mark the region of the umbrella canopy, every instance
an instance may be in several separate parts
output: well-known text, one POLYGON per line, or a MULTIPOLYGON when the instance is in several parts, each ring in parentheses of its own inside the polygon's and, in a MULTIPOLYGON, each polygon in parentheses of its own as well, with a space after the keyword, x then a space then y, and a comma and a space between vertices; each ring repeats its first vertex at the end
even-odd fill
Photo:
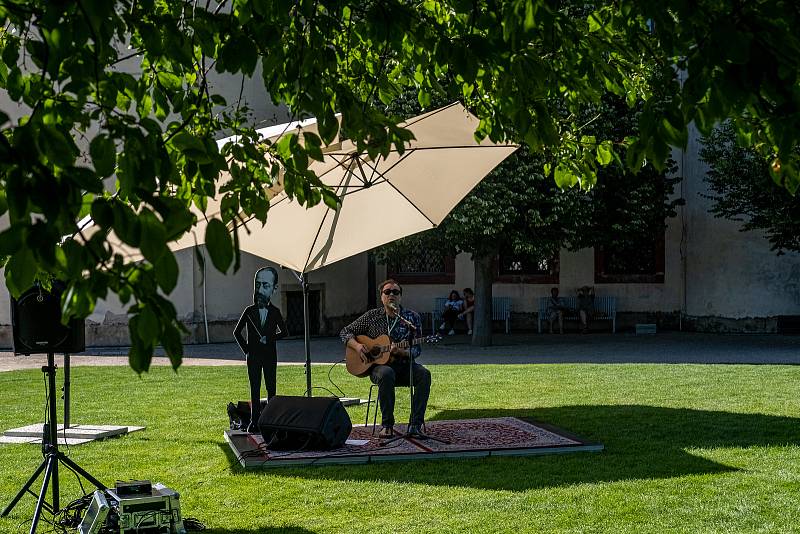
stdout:
POLYGON ((400 125, 413 133, 415 138, 402 153, 393 149, 386 158, 370 159, 367 154, 358 152, 351 141, 343 141, 341 149, 328 151, 321 162, 314 161, 310 167, 339 197, 340 207, 334 211, 323 204, 308 208, 290 200, 284 191, 271 199, 266 226, 251 218, 240 231, 239 242, 241 249, 302 273, 306 273, 381 245, 437 226, 468 192, 498 164, 516 150, 517 144, 497 144, 485 139, 481 142, 475 140, 474 134, 479 121, 458 103, 416 117, 400 125))
POLYGON ((328 150, 321 161, 314 161, 309 167, 339 198, 339 207, 334 210, 321 203, 309 208, 293 202, 284 191, 272 198, 265 226, 255 219, 245 222, 245 228, 239 230, 240 249, 297 271, 303 293, 307 395, 312 395, 308 292, 308 282, 306 273, 381 245, 437 226, 458 203, 497 165, 516 150, 517 145, 492 143, 488 138, 479 143, 473 136, 480 122, 457 102, 414 118, 400 125, 413 133, 415 139, 401 151, 394 149, 385 157, 371 158, 349 141, 342 142, 341 149, 328 150))
MULTIPOLYGON (((309 208, 291 200, 279 184, 274 190, 265 226, 253 217, 239 227, 239 249, 296 271, 304 294, 304 312, 307 394, 311 396, 311 367, 307 273, 397 239, 436 227, 459 202, 495 167, 516 150, 517 145, 491 142, 488 138, 478 143, 474 134, 480 122, 460 104, 455 103, 411 119, 400 126, 412 132, 414 139, 401 151, 394 149, 385 157, 371 158, 348 140, 323 148, 323 161, 313 161, 309 168, 339 197, 339 206, 335 210, 322 203, 309 208)), ((204 242, 206 219, 218 215, 220 199, 209 199, 205 216, 198 211, 198 224, 182 238, 169 245, 173 251, 204 242)), ((316 128, 314 121, 272 127, 260 132, 264 138, 276 139, 286 132, 316 128)), ((116 242, 115 249, 124 251, 124 245, 116 242)), ((128 255, 133 260, 142 256, 128 255)))
MULTIPOLYGON (((208 220, 215 218, 220 218, 222 196, 208 197, 205 212, 193 204, 190 209, 197 218, 198 223, 178 239, 167 244, 171 251, 178 251, 196 246, 205 242, 205 232, 208 220)), ((260 139, 275 142, 284 135, 294 133, 301 134, 307 132, 318 133, 317 119, 311 118, 272 126, 257 130, 260 139)), ((108 241, 114 252, 122 254, 128 261, 139 261, 144 258, 140 251, 129 246, 119 239, 115 233, 111 232, 108 237, 108 241)), ((278 178, 278 182, 267 190, 268 197, 272 198, 283 190, 282 173, 278 178)), ((217 145, 221 148, 228 142, 237 142, 239 136, 231 136, 217 141, 217 145)), ((87 222, 79 226, 86 226, 87 236, 98 229, 91 224, 91 218, 87 218, 87 222)), ((328 147, 323 147, 323 151, 338 148, 338 135, 333 144, 328 147)), ((229 173, 222 174, 220 181, 224 182, 229 173)), ((302 134, 300 138, 302 143, 302 134)))

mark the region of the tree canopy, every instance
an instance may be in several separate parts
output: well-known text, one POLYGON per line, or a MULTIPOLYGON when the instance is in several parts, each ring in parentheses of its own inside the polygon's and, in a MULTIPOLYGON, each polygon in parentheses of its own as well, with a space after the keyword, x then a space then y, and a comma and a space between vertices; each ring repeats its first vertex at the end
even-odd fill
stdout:
MULTIPOLYGON (((490 310, 492 287, 497 271, 497 256, 516 258, 522 263, 534 263, 552 270, 557 269, 560 249, 576 250, 589 247, 608 247, 634 259, 648 256, 642 252, 658 241, 657 236, 664 231, 667 218, 676 216, 675 208, 684 201, 673 196, 674 185, 681 179, 674 176, 676 169, 669 159, 663 172, 646 163, 636 174, 619 165, 609 165, 598 170, 597 184, 589 190, 573 187, 559 187, 544 169, 552 168, 555 156, 533 153, 524 145, 478 184, 436 229, 386 245, 379 250, 379 259, 390 264, 403 264, 408 254, 418 251, 438 251, 443 254, 470 253, 474 261, 476 298, 482 310, 490 310)), ((607 94, 599 103, 584 110, 587 134, 598 139, 622 139, 637 134, 637 108, 631 109, 617 97, 607 94)), ((488 316, 482 321, 476 316, 472 343, 485 346, 491 343, 491 321, 488 316)), ((404 106, 405 113, 411 115, 417 111, 412 106, 404 106)))
POLYGON ((743 148, 737 144, 735 134, 730 124, 721 125, 704 138, 700 156, 710 167, 705 178, 711 189, 711 195, 704 195, 713 201, 711 212, 716 216, 742 223, 741 231, 762 231, 772 248, 779 255, 787 251, 800 252, 800 198, 789 194, 785 189, 778 186, 772 180, 768 166, 753 149, 743 148))
POLYGON ((337 202, 307 167, 341 129, 374 158, 409 139, 394 117, 371 105, 376 97, 386 104, 411 87, 424 107, 438 92, 461 101, 481 119, 477 137, 522 139, 534 151, 548 150, 557 156, 550 171, 560 185, 595 183, 597 169, 623 150, 628 167, 638 170, 646 160, 662 170, 671 146, 686 143, 687 124, 694 121, 705 134, 721 119, 731 119, 741 143, 752 147, 767 162, 775 180, 794 192, 798 184, 798 128, 800 39, 796 32, 800 16, 792 1, 774 0, 746 3, 730 0, 605 1, 589 4, 567 0, 380 0, 355 2, 336 0, 208 0, 204 3, 174 0, 1 0, 0 9, 0 89, 9 102, 0 112, 0 212, 9 219, 0 236, 7 286, 15 296, 45 273, 65 278, 70 286, 63 303, 66 314, 88 316, 98 299, 115 292, 129 308, 132 364, 137 371, 148 368, 154 345, 161 342, 176 366, 180 361, 182 328, 167 297, 178 281, 177 263, 166 245, 196 223, 189 206, 205 207, 209 196, 223 196, 221 215, 207 225, 206 239, 213 264, 222 272, 239 263, 236 248, 238 218, 252 215, 265 222, 268 209, 267 191, 281 171, 287 193, 301 203, 337 202), (275 144, 259 139, 242 108, 216 94, 208 80, 212 72, 259 78, 275 104, 285 104, 295 117, 316 116, 320 135, 286 136, 275 144), (640 136, 621 140, 588 136, 580 112, 608 92, 643 106, 638 120, 640 136), (110 232, 146 258, 131 264, 108 246, 110 232), (238 135, 238 141, 218 148, 214 140, 225 133, 238 135), (97 225, 92 233, 77 223, 90 214, 97 225), (649 85, 654 65, 662 81, 649 85))

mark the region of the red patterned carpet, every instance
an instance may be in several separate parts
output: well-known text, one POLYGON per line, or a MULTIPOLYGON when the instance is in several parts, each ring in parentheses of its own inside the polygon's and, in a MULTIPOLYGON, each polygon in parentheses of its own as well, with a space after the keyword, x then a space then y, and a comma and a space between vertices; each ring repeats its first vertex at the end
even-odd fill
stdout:
MULTIPOLYGON (((427 423, 424 430, 432 439, 402 438, 387 444, 385 440, 378 439, 371 426, 354 426, 346 444, 342 448, 326 451, 266 451, 262 436, 226 429, 225 437, 238 461, 244 468, 261 468, 295 465, 361 463, 380 461, 426 459, 450 457, 477 457, 495 455, 528 455, 602 450, 602 444, 588 443, 564 431, 541 424, 536 424, 512 417, 478 419, 432 421, 427 423)), ((401 435, 405 432, 405 425, 396 425, 395 432, 401 435)))

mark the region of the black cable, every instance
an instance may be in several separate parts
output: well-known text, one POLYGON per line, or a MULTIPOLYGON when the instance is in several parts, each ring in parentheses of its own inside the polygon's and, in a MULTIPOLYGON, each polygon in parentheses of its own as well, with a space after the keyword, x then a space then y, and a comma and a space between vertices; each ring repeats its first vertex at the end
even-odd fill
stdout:
MULTIPOLYGON (((310 433, 304 444, 300 448, 284 452, 280 454, 276 454, 271 451, 267 453, 267 458, 261 463, 259 467, 263 466, 265 464, 269 461, 287 456, 301 452, 307 448, 310 443, 312 438, 310 433)), ((273 439, 269 442, 272 443, 273 439)))
POLYGON ((84 498, 87 494, 87 493, 82 483, 81 477, 80 477, 78 472, 69 465, 68 464, 64 464, 64 466, 68 468, 75 475, 82 493, 83 493, 84 498))
POLYGON ((336 362, 329 368, 328 375, 328 379, 331 384, 338 390, 342 397, 346 397, 347 396, 337 384, 332 380, 331 375, 331 374, 333 370, 338 364, 346 361, 346 359, 342 359, 342 360, 336 362))
MULTIPOLYGON (((67 423, 65 419, 62 429, 62 434, 66 448, 65 456, 69 456, 71 452, 70 450, 70 446, 67 439, 67 423)), ((82 493, 83 492, 85 496, 85 492, 81 484, 82 493)), ((64 387, 66 388, 66 382, 64 387)), ((66 368, 66 361, 65 366, 66 368)), ((80 485, 80 479, 79 482, 80 485)), ((77 477, 77 472, 76 475, 77 477)))
MULTIPOLYGON (((328 458, 333 458, 337 457, 344 456, 352 452, 361 452, 360 449, 361 446, 351 445, 345 445, 344 450, 340 449, 335 450, 328 454, 318 457, 311 461, 308 465, 314 465, 317 461, 328 458)), ((402 444, 402 440, 397 440, 396 444, 389 447, 380 447, 379 450, 382 451, 388 451, 398 447, 402 444)))
POLYGON ((45 433, 45 431, 48 427, 48 420, 49 412, 48 408, 49 404, 49 390, 47 382, 46 373, 42 375, 45 393, 44 414, 43 420, 42 435, 42 456, 45 456, 44 444, 47 440, 45 433))
POLYGON ((302 396, 307 396, 308 392, 311 390, 319 389, 327 392, 333 397, 338 398, 336 399, 340 398, 330 390, 324 387, 320 386, 312 386, 311 388, 304 391, 302 396))
POLYGON ((68 503, 54 518, 55 528, 59 528, 62 532, 66 533, 68 529, 74 529, 78 527, 82 519, 84 510, 88 508, 93 497, 93 494, 85 495, 68 503))

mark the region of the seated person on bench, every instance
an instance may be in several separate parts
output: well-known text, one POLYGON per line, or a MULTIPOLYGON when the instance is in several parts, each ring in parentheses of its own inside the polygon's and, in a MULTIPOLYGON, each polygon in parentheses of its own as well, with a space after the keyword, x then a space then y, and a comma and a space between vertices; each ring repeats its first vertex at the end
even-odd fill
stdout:
POLYGON ((444 309, 442 315, 443 321, 438 330, 443 333, 447 331, 448 335, 452 335, 455 333, 454 326, 464 308, 464 302, 457 291, 453 289, 450 293, 447 300, 444 305, 444 309))
POLYGON ((551 296, 548 298, 546 316, 549 323, 549 332, 553 334, 553 324, 557 319, 559 328, 559 333, 563 334, 563 314, 566 309, 562 299, 559 296, 559 291, 557 287, 553 287, 551 290, 551 296))
POLYGON ((578 289, 577 298, 577 309, 579 314, 581 333, 588 333, 588 326, 594 312, 594 298, 595 300, 594 288, 589 286, 584 286, 578 289))

